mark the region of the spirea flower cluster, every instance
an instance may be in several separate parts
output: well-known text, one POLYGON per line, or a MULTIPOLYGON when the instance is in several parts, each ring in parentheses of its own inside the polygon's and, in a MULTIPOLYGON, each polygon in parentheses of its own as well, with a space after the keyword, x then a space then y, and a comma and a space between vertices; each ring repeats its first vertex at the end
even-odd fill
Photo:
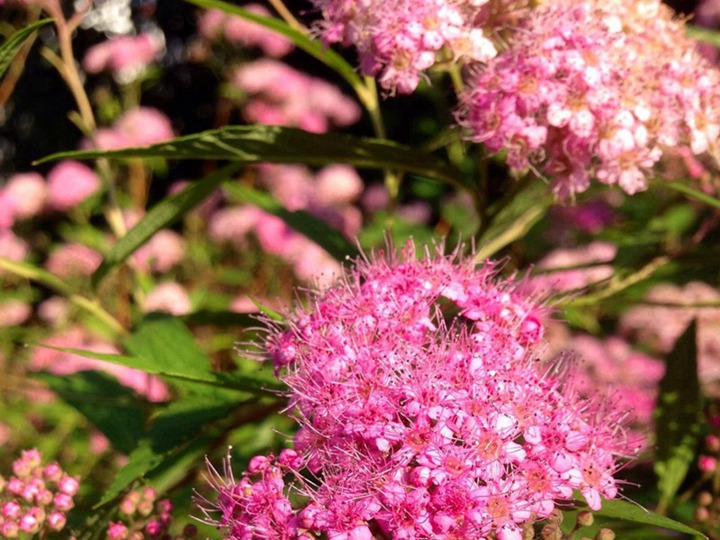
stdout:
POLYGON ((307 308, 297 309, 288 326, 272 331, 266 344, 280 377, 290 388, 291 410, 299 425, 293 446, 276 457, 256 456, 238 482, 234 481, 227 462, 224 476, 213 471, 213 484, 220 494, 217 503, 200 502, 209 521, 224 529, 226 539, 309 539, 320 533, 332 539, 370 540, 377 534, 391 539, 521 539, 524 529, 551 515, 558 501, 572 498, 574 489, 582 493, 593 510, 601 507, 601 497, 616 497, 618 455, 629 451, 630 443, 621 424, 622 413, 594 399, 583 398, 563 372, 562 362, 543 363, 539 359, 543 346, 543 306, 517 279, 499 279, 494 264, 475 265, 469 258, 424 254, 420 258, 410 244, 398 255, 377 255, 358 261, 342 282, 315 295, 307 308))
POLYGON ((646 188, 652 169, 668 148, 687 148, 695 155, 706 154, 718 159, 717 139, 720 132, 720 97, 717 92, 720 77, 717 70, 701 57, 692 41, 686 37, 684 24, 673 19, 670 9, 657 0, 633 2, 588 0, 582 2, 555 0, 531 12, 510 39, 508 48, 477 70, 470 80, 464 98, 463 123, 471 128, 475 142, 483 142, 492 151, 506 150, 508 166, 517 171, 533 166, 552 179, 555 193, 562 199, 586 190, 592 178, 606 184, 616 184, 630 194, 646 188))
POLYGON ((35 449, 22 451, 21 456, 12 465, 13 473, 7 480, 0 475, 0 538, 15 538, 26 535, 38 535, 43 536, 48 533, 61 531, 67 522, 66 513, 74 507, 73 497, 77 493, 79 486, 78 480, 64 472, 58 464, 53 462, 43 466, 41 453, 35 449))
POLYGON ((353 44, 357 49, 360 59, 360 69, 365 74, 378 77, 380 84, 390 92, 411 93, 416 89, 423 72, 435 64, 440 50, 446 50, 450 60, 487 61, 497 53, 495 47, 480 27, 475 26, 475 21, 481 17, 482 8, 489 0, 474 0, 467 2, 456 0, 399 0, 392 2, 380 0, 369 0, 360 2, 353 0, 314 0, 315 5, 323 12, 324 20, 320 26, 322 38, 329 43, 353 44))

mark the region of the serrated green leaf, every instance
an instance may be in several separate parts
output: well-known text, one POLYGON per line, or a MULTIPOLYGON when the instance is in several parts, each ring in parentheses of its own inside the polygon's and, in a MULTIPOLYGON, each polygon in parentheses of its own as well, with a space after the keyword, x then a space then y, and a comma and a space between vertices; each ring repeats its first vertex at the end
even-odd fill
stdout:
POLYGON ((395 170, 412 173, 457 185, 462 184, 462 177, 459 172, 443 160, 435 156, 410 147, 384 140, 340 134, 316 134, 293 128, 274 126, 255 125, 251 126, 230 126, 177 138, 169 141, 145 147, 105 151, 94 150, 61 152, 41 159, 37 163, 63 159, 90 159, 103 158, 112 159, 161 157, 168 159, 212 159, 233 161, 247 164, 264 162, 279 163, 302 163, 313 165, 344 163, 358 167, 395 170))
POLYGON ((288 38, 298 47, 332 69, 343 78, 354 88, 358 88, 362 83, 354 68, 340 55, 317 39, 313 39, 309 36, 291 27, 283 21, 276 18, 263 16, 248 11, 238 6, 218 0, 185 0, 199 7, 207 9, 217 9, 227 13, 241 17, 249 21, 259 24, 288 38))
POLYGON ((271 195, 244 185, 235 183, 226 185, 222 188, 237 201, 257 206, 266 212, 278 217, 294 230, 302 234, 317 244, 338 260, 342 261, 349 257, 353 257, 358 254, 358 250, 344 238, 340 232, 321 220, 306 211, 290 211, 285 208, 271 195))
POLYGON ((694 320, 678 340, 673 350, 668 356, 666 364, 666 372, 660 386, 660 393, 655 417, 657 450, 656 454, 655 471, 658 478, 658 489, 660 493, 659 508, 662 512, 668 507, 686 476, 690 465, 694 460, 694 452, 700 436, 702 417, 702 403, 697 373, 696 323, 694 320))
POLYGON ((638 505, 622 500, 612 499, 614 500, 603 500, 602 506, 601 510, 592 512, 597 516, 626 521, 645 525, 654 526, 695 536, 705 538, 703 534, 689 526, 654 512, 645 509, 638 505))
POLYGON ((42 19, 15 32, 0 45, 0 79, 3 77, 13 60, 27 40, 39 28, 53 22, 52 18, 42 19))
POLYGON ((192 183, 180 192, 164 199, 156 205, 124 236, 120 238, 103 260, 101 264, 92 276, 93 287, 97 287, 100 281, 115 267, 124 261, 134 252, 148 241, 158 231, 174 223, 190 210, 199 204, 215 189, 223 182, 231 178, 233 173, 241 166, 237 164, 232 164, 219 170, 198 181, 192 183))
POLYGON ((132 391, 109 376, 95 371, 86 371, 67 376, 59 376, 46 373, 39 373, 34 376, 43 381, 62 399, 81 413, 101 432, 106 436, 115 450, 127 454, 135 448, 143 433, 146 420, 144 405, 134 395, 132 391))

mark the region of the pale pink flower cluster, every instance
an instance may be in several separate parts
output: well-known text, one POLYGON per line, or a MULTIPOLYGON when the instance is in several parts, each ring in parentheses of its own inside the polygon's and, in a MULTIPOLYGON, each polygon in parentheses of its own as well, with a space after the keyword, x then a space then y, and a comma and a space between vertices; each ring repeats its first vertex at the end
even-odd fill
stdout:
POLYGON ((718 159, 717 139, 720 132, 720 96, 717 92, 720 76, 696 51, 694 42, 686 38, 684 25, 672 18, 671 11, 658 0, 634 2, 589 0, 582 2, 557 0, 533 10, 509 40, 508 48, 475 72, 463 97, 462 123, 471 129, 475 141, 482 142, 492 151, 507 150, 507 164, 516 172, 533 167, 552 179, 555 193, 562 199, 586 190, 593 178, 605 184, 616 184, 629 194, 645 189, 654 167, 668 147, 687 147, 696 155, 707 153, 718 159))
POLYGON ((31 306, 27 303, 17 299, 11 299, 0 302, 0 328, 6 328, 19 325, 26 321, 30 316, 32 312, 31 306))
POLYGON ((74 507, 73 499, 79 488, 78 479, 69 475, 55 462, 43 466, 41 453, 37 449, 23 450, 21 456, 13 464, 13 474, 6 479, 0 476, 0 537, 8 539, 36 535, 43 537, 49 533, 58 532, 64 528, 67 520, 66 513, 74 507))
POLYGON ((44 265, 47 270, 60 278, 81 277, 87 277, 93 274, 101 264, 103 257, 99 252, 89 247, 79 243, 69 243, 61 245, 50 253, 44 265))
POLYGON ((71 160, 61 162, 49 171, 47 178, 47 186, 48 192, 47 197, 49 206, 55 210, 63 212, 78 205, 100 190, 102 186, 99 178, 92 169, 79 162, 71 160))
POLYGON ((720 290, 705 283, 695 281, 682 286, 663 284, 652 288, 646 295, 645 300, 660 305, 636 305, 623 314, 620 320, 620 330, 659 354, 668 354, 694 318, 697 322, 698 376, 706 394, 715 397, 720 396, 720 290), (710 305, 702 307, 702 303, 710 305))
MULTIPOLYGON (((246 47, 258 47, 269 57, 281 57, 291 52, 294 48, 292 42, 283 36, 262 26, 239 17, 231 15, 217 9, 210 9, 202 13, 198 22, 198 28, 201 35, 207 39, 211 40, 223 35, 228 42, 237 44, 246 47)), ((249 4, 242 7, 253 14, 268 17, 272 15, 262 4, 249 4)))
POLYGON ((120 383, 134 390, 151 401, 155 402, 168 400, 169 391, 166 385, 159 379, 142 371, 98 360, 87 358, 57 349, 61 348, 76 349, 93 352, 113 354, 121 353, 115 346, 92 336, 83 327, 73 327, 67 330, 55 334, 47 339, 39 346, 33 349, 28 364, 29 369, 33 371, 45 371, 62 376, 84 371, 96 370, 108 373, 116 377, 120 383), (56 349, 45 348, 41 345, 46 345, 56 349))
POLYGON ((111 38, 88 49, 82 63, 83 68, 89 73, 95 74, 104 71, 112 71, 121 82, 132 81, 160 56, 164 49, 164 39, 161 33, 143 33, 133 36, 120 36, 111 38))
POLYGON ((143 312, 164 312, 179 316, 188 314, 192 311, 192 307, 190 298, 185 288, 177 282, 171 281, 166 281, 157 285, 148 293, 143 302, 143 312))
POLYGON ((377 76, 382 87, 391 92, 410 93, 416 89, 424 72, 435 64, 439 53, 445 50, 450 58, 457 61, 487 61, 496 54, 495 46, 475 22, 482 17, 482 8, 489 0, 477 0, 466 2, 455 0, 399 0, 391 3, 380 0, 370 0, 363 2, 348 0, 314 0, 314 4, 322 11, 324 21, 318 26, 322 37, 326 43, 341 43, 355 46, 359 54, 361 71, 366 75, 377 76))
MULTIPOLYGON (((343 233, 347 238, 353 238, 359 233, 362 222, 361 212, 352 204, 362 193, 363 185, 361 179, 353 168, 342 165, 333 165, 322 168, 315 175, 304 166, 274 165, 262 165, 259 169, 259 181, 286 208, 291 211, 303 210, 326 222, 343 233)), ((239 250, 244 249, 247 235, 252 232, 265 252, 278 256, 291 264, 299 278, 309 281, 313 280, 330 281, 340 273, 340 264, 329 254, 305 236, 293 230, 282 219, 251 206, 229 206, 216 212, 211 218, 209 226, 210 237, 216 242, 231 243, 239 250)))
POLYGON ((232 82, 251 97, 243 107, 244 113, 248 120, 254 123, 300 127, 308 131, 320 133, 328 131, 331 126, 344 127, 355 123, 360 119, 361 111, 356 102, 342 93, 337 87, 323 80, 300 72, 286 64, 272 59, 262 59, 242 66, 236 71, 232 82))
POLYGON ((47 197, 47 188, 44 178, 38 173, 20 173, 10 177, 5 185, 0 188, 0 228, 9 229, 17 219, 28 219, 40 213, 44 207, 47 197))
POLYGON ((174 504, 168 499, 158 499, 156 491, 152 488, 148 487, 141 490, 130 491, 122 500, 119 506, 120 520, 109 522, 106 531, 106 540, 154 540, 176 538, 188 538, 194 536, 195 526, 186 527, 182 536, 172 536, 168 533, 173 522, 172 512, 174 504))
MULTIPOLYGON (((152 236, 146 243, 133 253, 132 258, 138 268, 147 272, 166 273, 181 263, 185 255, 185 241, 181 235, 171 229, 161 229, 152 236)), ((144 216, 144 211, 132 209, 124 211, 123 215, 125 226, 129 229, 137 225, 144 216)))
POLYGON ((468 258, 417 253, 410 244, 400 254, 376 255, 358 261, 337 285, 316 294, 307 308, 298 308, 287 326, 271 332, 266 344, 280 378, 289 386, 292 410, 300 428, 294 439, 294 450, 285 450, 277 459, 257 455, 239 481, 214 475, 213 482, 220 493, 217 503, 203 503, 208 519, 225 530, 226 538, 309 539, 324 533, 328 538, 370 540, 375 533, 389 539, 471 539, 495 537, 501 540, 521 540, 526 528, 552 514, 557 500, 572 498, 574 489, 583 494, 592 510, 601 508, 601 498, 617 497, 617 453, 628 452, 630 443, 619 420, 623 414, 607 402, 581 396, 572 378, 563 373, 561 362, 541 363, 544 307, 515 278, 499 279, 491 262, 478 267, 468 258), (283 475, 290 474, 298 496, 289 493, 283 475), (298 507, 296 497, 305 496, 306 502, 298 507))
POLYGON ((102 150, 112 150, 130 147, 145 146, 169 140, 175 137, 171 123, 165 114, 157 109, 149 107, 137 107, 124 112, 114 123, 111 127, 98 129, 94 136, 94 144, 85 140, 80 147, 85 148, 97 147, 102 150))
POLYGON ((615 258, 617 251, 617 246, 608 242, 596 241, 584 246, 575 248, 557 249, 551 252, 540 260, 537 264, 535 274, 532 278, 532 282, 540 289, 560 291, 568 291, 583 289, 613 276, 614 271, 612 265, 608 264, 615 258), (544 273, 540 273, 541 269, 544 273))

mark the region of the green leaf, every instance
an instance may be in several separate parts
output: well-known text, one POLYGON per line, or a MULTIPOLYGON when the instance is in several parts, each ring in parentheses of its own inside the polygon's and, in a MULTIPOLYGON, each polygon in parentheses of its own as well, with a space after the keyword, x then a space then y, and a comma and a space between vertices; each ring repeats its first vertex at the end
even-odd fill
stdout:
POLYGON ((713 45, 720 48, 720 32, 703 28, 693 25, 686 25, 686 29, 688 36, 699 41, 713 45))
POLYGON ((128 455, 128 463, 117 475, 101 499, 94 507, 97 508, 115 499, 121 492, 138 479, 143 478, 146 474, 160 465, 163 461, 163 455, 153 451, 150 439, 143 439, 133 451, 128 455))
POLYGON ((531 183, 519 193, 505 206, 497 211, 497 214, 491 224, 479 238, 476 260, 480 261, 493 255, 506 246, 524 236, 545 214, 554 202, 552 196, 541 182, 537 181, 531 183))
POLYGON ((228 160, 247 164, 264 162, 279 163, 302 163, 313 165, 344 163, 359 167, 382 169, 391 169, 412 173, 457 185, 463 182, 459 172, 440 158, 413 148, 378 139, 351 136, 344 134, 316 134, 293 128, 274 126, 255 125, 251 126, 229 126, 186 136, 150 146, 109 151, 94 150, 62 152, 41 159, 37 163, 70 158, 75 159, 93 159, 100 158, 117 159, 128 158, 207 159, 228 160))
POLYGON ((720 200, 693 188, 679 181, 664 181, 660 183, 665 187, 684 194, 691 198, 715 208, 720 209, 720 200))
POLYGON ((104 258, 102 263, 92 276, 93 287, 97 287, 99 283, 113 268, 127 259, 130 255, 144 244, 157 232, 175 222, 190 210, 200 203, 223 182, 231 178, 233 173, 239 168, 240 164, 232 164, 217 171, 198 181, 192 183, 180 192, 164 199, 152 208, 126 235, 121 238, 104 258))
POLYGON ((41 373, 34 375, 44 382, 67 403, 79 411, 100 431, 106 436, 115 450, 128 454, 135 448, 143 433, 146 420, 143 404, 135 397, 132 391, 109 376, 95 371, 86 371, 67 376, 59 376, 46 373, 41 373))
POLYGON ((362 83, 354 68, 341 56, 318 40, 311 37, 291 27, 283 21, 276 18, 263 16, 248 11, 238 6, 217 0, 185 0, 197 6, 208 9, 218 9, 224 12, 241 17, 249 21, 259 24, 288 38, 298 47, 332 69, 349 83, 356 90, 362 83))
POLYGON ((39 28, 53 22, 52 18, 46 18, 38 21, 15 32, 0 45, 0 78, 2 78, 25 42, 29 39, 34 32, 39 28))
POLYGON ((657 451, 654 469, 658 477, 658 488, 660 495, 658 509, 663 512, 668 507, 687 474, 689 467, 694 460, 694 453, 700 434, 702 422, 702 403, 697 373, 696 321, 692 321, 667 358, 666 372, 660 386, 660 394, 655 418, 657 451))
POLYGON ((294 230, 302 234, 323 248, 335 258, 342 261, 349 257, 353 257, 358 254, 358 250, 344 238, 340 232, 323 221, 304 211, 290 211, 285 208, 271 195, 244 185, 234 183, 225 185, 223 189, 234 197, 236 201, 254 205, 269 213, 278 217, 294 230))
POLYGON ((626 501, 612 499, 614 500, 603 500, 602 510, 592 512, 598 516, 646 525, 659 527, 668 530, 675 531, 705 538, 705 535, 694 529, 686 525, 654 512, 647 510, 640 506, 626 501))

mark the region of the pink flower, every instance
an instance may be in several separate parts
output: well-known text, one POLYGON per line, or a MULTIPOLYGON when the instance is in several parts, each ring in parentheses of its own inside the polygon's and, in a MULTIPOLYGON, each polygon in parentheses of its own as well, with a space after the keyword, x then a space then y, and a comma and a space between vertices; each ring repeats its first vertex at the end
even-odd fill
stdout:
POLYGON ((36 173, 20 173, 12 176, 3 189, 3 196, 9 198, 12 203, 12 213, 14 217, 21 219, 27 219, 39 213, 42 209, 45 203, 47 196, 47 188, 44 180, 42 176, 36 173))
POLYGON ((180 284, 173 282, 163 282, 150 291, 146 297, 143 306, 145 312, 161 311, 170 313, 176 315, 184 315, 190 313, 192 310, 190 299, 187 292, 180 284))
POLYGON ((86 166, 76 161, 67 160, 61 162, 50 171, 47 178, 48 182, 48 204, 57 211, 65 211, 81 203, 101 189, 101 181, 94 172, 86 166))
MULTIPOLYGON (((18 262, 23 260, 28 256, 29 248, 26 242, 18 237, 12 232, 13 231, 0 229, 0 256, 18 262)), ((3 273, 0 269, 0 275, 3 273)))
POLYGON ((516 172, 534 167, 553 179, 553 188, 558 197, 567 198, 588 188, 592 179, 607 184, 616 184, 629 194, 646 189, 648 179, 666 147, 686 147, 696 154, 718 155, 717 137, 720 132, 720 99, 714 90, 720 81, 719 73, 695 52, 693 42, 685 37, 685 28, 659 0, 636 3, 559 0, 533 10, 510 40, 509 47, 472 76, 463 100, 462 123, 472 130, 474 141, 483 143, 492 151, 507 150, 507 164, 516 172))
POLYGON ((18 300, 9 300, 0 303, 0 328, 20 325, 28 319, 33 309, 25 302, 18 300))
POLYGON ((262 59, 243 66, 235 72, 233 83, 250 95, 250 99, 244 106, 244 113, 251 122, 274 125, 297 126, 309 131, 321 133, 329 130, 332 125, 343 127, 357 122, 360 117, 360 110, 355 101, 347 97, 336 87, 325 81, 302 73, 283 63, 269 59, 262 59))
POLYGON ((144 33, 133 36, 121 36, 112 38, 88 49, 83 61, 83 68, 89 73, 97 73, 107 70, 112 71, 121 82, 129 82, 136 78, 144 69, 158 58, 164 49, 164 37, 160 34, 148 34, 144 33))
POLYGON ((87 277, 93 274, 102 262, 102 255, 93 249, 78 243, 63 244, 52 252, 45 263, 45 268, 52 273, 62 278, 66 278, 76 276, 87 277))
POLYGON ((617 246, 606 242, 597 241, 585 246, 573 249, 556 249, 542 259, 537 264, 537 272, 531 280, 541 289, 550 289, 558 291, 569 291, 586 288, 598 282, 608 279, 613 276, 614 271, 612 266, 604 263, 612 262, 617 252, 617 246), (539 273, 544 269, 548 273, 539 273))
POLYGON ((166 115, 160 111, 156 109, 148 107, 138 107, 127 111, 115 122, 115 129, 124 134, 127 142, 129 146, 144 146, 166 141, 174 137, 174 133, 170 122, 166 115))
POLYGON ((133 259, 140 268, 146 271, 151 271, 159 273, 163 273, 167 272, 177 265, 183 260, 185 253, 185 243, 182 237, 174 231, 164 229, 159 231, 144 245, 133 254, 133 259))
POLYGON ((328 538, 371 539, 373 529, 390 539, 425 538, 521 538, 521 527, 550 516, 557 500, 572 498, 573 490, 581 491, 591 508, 600 509, 601 499, 618 496, 616 455, 633 450, 621 423, 625 412, 602 400, 579 394, 571 376, 561 370, 561 362, 537 362, 544 345, 542 317, 546 309, 524 282, 497 278, 497 268, 489 262, 481 266, 459 255, 418 254, 410 243, 400 252, 361 257, 334 285, 311 293, 307 307, 297 307, 285 325, 271 329, 266 346, 280 379, 288 385, 293 415, 300 427, 294 439, 294 458, 253 458, 248 471, 236 482, 226 461, 224 475, 211 469, 212 483, 219 492, 218 503, 200 502, 208 521, 222 528, 228 537, 249 538, 260 531, 264 538, 295 538, 299 528, 328 538), (285 484, 284 475, 293 479, 294 488, 285 484))

